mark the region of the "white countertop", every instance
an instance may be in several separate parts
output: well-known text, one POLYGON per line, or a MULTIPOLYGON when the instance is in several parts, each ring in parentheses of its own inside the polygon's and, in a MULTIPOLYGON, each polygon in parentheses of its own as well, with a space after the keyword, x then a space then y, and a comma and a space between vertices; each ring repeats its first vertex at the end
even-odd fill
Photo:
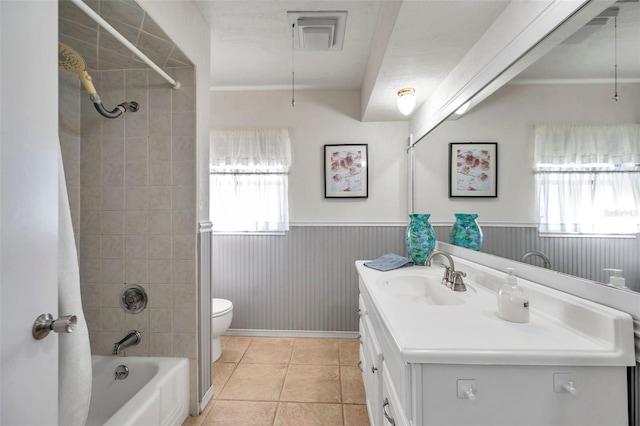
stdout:
MULTIPOLYGON (((635 366, 632 320, 628 314, 533 283, 520 280, 520 284, 528 292, 531 303, 529 323, 514 323, 498 318, 495 288, 501 284, 501 278, 498 274, 494 279, 485 274, 482 280, 493 282, 480 284, 469 277, 465 278, 467 292, 454 292, 439 283, 444 270, 437 265, 432 267, 415 266, 382 272, 363 266, 364 261, 356 261, 356 267, 361 279, 361 292, 365 293, 396 346, 404 362, 451 364, 570 365, 635 366), (464 303, 453 305, 436 305, 427 303, 425 297, 416 293, 414 289, 390 278, 417 276, 429 279, 446 291, 451 292, 464 303)), ((462 266, 456 259, 456 268, 468 272, 470 264, 462 266)), ((469 274, 481 281, 480 275, 469 274)), ((478 274, 484 273, 478 264, 478 274)))

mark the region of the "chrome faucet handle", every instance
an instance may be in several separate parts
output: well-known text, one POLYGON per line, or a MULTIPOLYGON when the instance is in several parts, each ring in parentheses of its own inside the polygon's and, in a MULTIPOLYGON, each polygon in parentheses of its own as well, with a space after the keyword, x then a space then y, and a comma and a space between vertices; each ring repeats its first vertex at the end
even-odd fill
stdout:
POLYGON ((466 276, 466 273, 461 271, 452 271, 451 276, 451 287, 453 291, 466 291, 466 287, 462 278, 466 276))
POLYGON ((451 268, 448 266, 442 265, 445 269, 443 279, 442 277, 441 283, 446 286, 449 286, 451 281, 451 268))

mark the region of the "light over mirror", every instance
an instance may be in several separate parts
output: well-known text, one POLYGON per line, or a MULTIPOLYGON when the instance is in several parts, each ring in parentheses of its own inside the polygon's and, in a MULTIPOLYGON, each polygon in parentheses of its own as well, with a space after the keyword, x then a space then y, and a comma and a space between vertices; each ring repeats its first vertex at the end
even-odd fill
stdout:
MULTIPOLYGON (((454 213, 476 213, 484 233, 483 252, 528 263, 598 282, 608 284, 611 276, 618 274, 625 278, 626 289, 640 292, 640 266, 637 261, 640 251, 639 227, 627 235, 595 235, 591 232, 540 233, 540 182, 534 170, 535 128, 540 125, 618 126, 640 122, 640 2, 624 0, 611 4, 589 23, 583 26, 492 94, 480 93, 470 100, 470 106, 464 114, 455 114, 424 137, 416 147, 416 212, 430 211, 440 240, 448 242, 448 231, 454 213), (450 142, 497 142, 500 160, 497 199, 448 198, 448 202, 433 204, 432 199, 447 200, 447 149, 450 142), (606 269, 618 269, 624 272, 618 273, 606 269)), ((615 182, 610 184, 607 191, 640 201, 640 189, 637 182, 625 189, 615 182)), ((630 207, 626 213, 612 206, 610 214, 638 218, 638 211, 630 207)), ((550 197, 560 208, 573 207, 576 201, 565 201, 553 193, 550 197)), ((635 160, 630 173, 640 179, 635 160)), ((592 180, 592 193, 601 189, 592 180)))

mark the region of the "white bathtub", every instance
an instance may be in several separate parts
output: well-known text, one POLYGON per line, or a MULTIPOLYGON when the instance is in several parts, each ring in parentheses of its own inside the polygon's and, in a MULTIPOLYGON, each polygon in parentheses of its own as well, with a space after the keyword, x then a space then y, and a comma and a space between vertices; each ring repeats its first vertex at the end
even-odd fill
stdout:
POLYGON ((91 400, 87 426, 107 425, 128 426, 158 426, 181 425, 188 415, 189 399, 189 364, 187 358, 133 357, 92 356, 93 380, 91 400), (115 369, 124 364, 129 370, 129 376, 123 380, 115 380, 115 369))

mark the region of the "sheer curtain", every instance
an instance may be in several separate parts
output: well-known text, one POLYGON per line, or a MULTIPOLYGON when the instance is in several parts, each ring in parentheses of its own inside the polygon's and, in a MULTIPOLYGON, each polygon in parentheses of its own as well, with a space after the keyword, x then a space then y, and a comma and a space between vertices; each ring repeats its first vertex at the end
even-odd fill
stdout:
POLYGON ((540 233, 634 234, 639 231, 640 217, 640 170, 638 166, 640 159, 640 125, 634 124, 616 125, 539 125, 535 127, 535 153, 540 221, 540 233))
POLYGON ((211 173, 210 184, 210 207, 211 217, 215 231, 236 232, 281 232, 289 229, 288 203, 288 173, 291 163, 291 150, 288 129, 254 129, 252 130, 235 130, 213 131, 211 135, 210 166, 211 173))

